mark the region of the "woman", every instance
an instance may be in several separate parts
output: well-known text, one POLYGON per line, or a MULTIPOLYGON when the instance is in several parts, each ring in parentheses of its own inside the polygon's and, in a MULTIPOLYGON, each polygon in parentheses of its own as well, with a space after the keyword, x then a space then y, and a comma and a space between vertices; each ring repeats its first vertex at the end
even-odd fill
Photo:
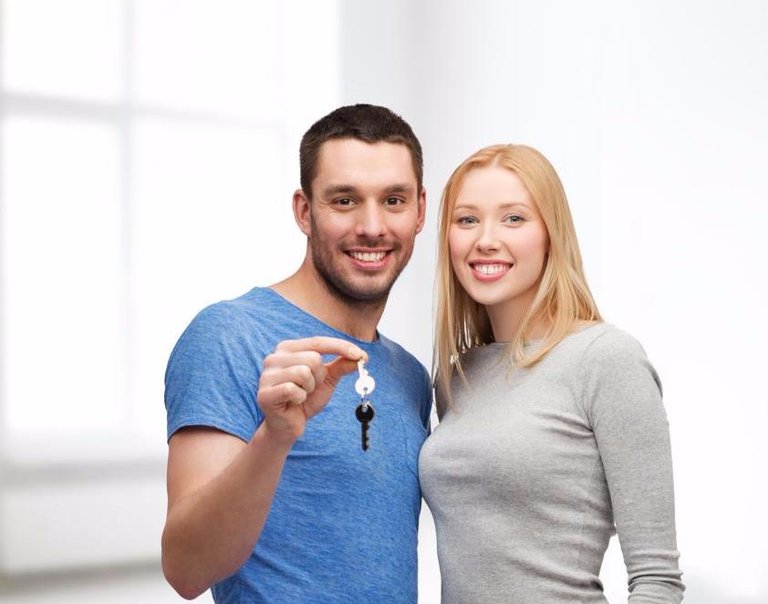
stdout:
POLYGON ((683 590, 676 547, 672 472, 668 429, 658 378, 639 344, 631 336, 603 322, 585 280, 573 224, 561 182, 548 160, 533 148, 519 145, 496 145, 479 150, 456 169, 445 187, 440 211, 436 343, 437 408, 441 421, 420 452, 420 477, 424 496, 435 518, 443 602, 478 603, 488 602, 539 603, 606 602, 598 574, 610 536, 617 531, 628 570, 630 602, 680 602, 683 590))

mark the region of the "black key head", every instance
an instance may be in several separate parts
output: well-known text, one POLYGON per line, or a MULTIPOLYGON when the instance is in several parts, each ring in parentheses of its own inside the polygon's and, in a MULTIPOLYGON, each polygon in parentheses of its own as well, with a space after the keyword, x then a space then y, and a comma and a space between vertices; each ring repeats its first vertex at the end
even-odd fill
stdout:
POLYGON ((366 424, 372 420, 375 415, 375 412, 373 407, 370 403, 358 405, 355 411, 355 415, 359 422, 366 424))

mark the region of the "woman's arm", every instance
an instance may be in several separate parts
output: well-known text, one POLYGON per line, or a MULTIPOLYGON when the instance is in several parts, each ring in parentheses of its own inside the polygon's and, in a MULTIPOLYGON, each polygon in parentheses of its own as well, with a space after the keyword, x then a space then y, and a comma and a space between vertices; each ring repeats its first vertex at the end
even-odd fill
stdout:
POLYGON ((678 563, 679 554, 676 541, 673 476, 668 422, 662 401, 660 381, 639 343, 623 332, 613 328, 594 341, 585 355, 583 367, 586 390, 584 404, 592 424, 608 484, 616 527, 628 574, 629 602, 633 604, 676 603, 682 600, 684 588, 678 563))

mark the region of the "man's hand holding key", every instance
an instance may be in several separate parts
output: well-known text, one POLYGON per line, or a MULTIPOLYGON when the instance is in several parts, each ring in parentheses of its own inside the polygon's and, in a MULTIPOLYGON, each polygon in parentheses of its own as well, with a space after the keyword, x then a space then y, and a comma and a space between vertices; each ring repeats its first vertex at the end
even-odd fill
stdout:
POLYGON ((318 413, 325 407, 341 377, 357 369, 359 360, 367 360, 367 354, 361 349, 348 341, 338 338, 317 336, 310 338, 282 341, 273 353, 265 357, 259 385, 257 399, 265 417, 265 425, 276 438, 292 442, 303 434, 307 420, 318 413), (338 357, 325 364, 321 356, 330 354, 338 357))

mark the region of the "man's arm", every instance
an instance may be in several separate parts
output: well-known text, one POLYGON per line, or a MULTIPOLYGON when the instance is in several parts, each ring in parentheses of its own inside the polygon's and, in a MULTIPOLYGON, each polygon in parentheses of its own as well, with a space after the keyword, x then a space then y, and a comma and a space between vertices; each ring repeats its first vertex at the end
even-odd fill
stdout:
POLYGON ((262 424, 248 444, 238 438, 214 429, 204 428, 186 428, 176 433, 170 440, 167 478, 168 488, 168 514, 162 540, 163 570, 169 582, 183 598, 192 599, 204 592, 212 584, 236 572, 250 554, 262 530, 290 446, 272 437, 266 425, 262 424))
POLYGON ((170 438, 167 479, 168 493, 168 513, 162 539, 162 561, 165 577, 181 596, 188 599, 196 598, 213 584, 235 573, 248 558, 259 538, 272 502, 287 455, 296 439, 303 434, 307 419, 321 411, 327 403, 339 378, 356 368, 356 361, 366 355, 359 348, 342 339, 317 337, 283 342, 265 360, 258 391, 258 401, 265 418, 248 443, 216 429, 197 427, 184 428, 170 438), (321 354, 339 355, 333 362, 323 364, 321 354))

